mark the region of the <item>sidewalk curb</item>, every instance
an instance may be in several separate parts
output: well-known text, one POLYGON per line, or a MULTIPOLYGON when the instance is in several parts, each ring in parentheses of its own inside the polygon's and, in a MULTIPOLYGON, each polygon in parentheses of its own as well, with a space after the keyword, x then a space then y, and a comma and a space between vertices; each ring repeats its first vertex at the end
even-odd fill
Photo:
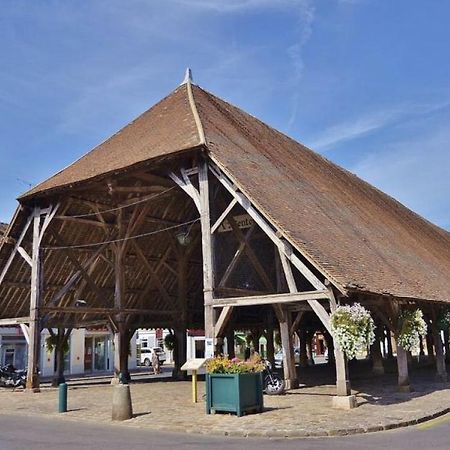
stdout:
MULTIPOLYGON (((233 429, 234 430, 226 430, 213 427, 206 429, 187 428, 180 426, 159 425, 151 428, 157 432, 165 432, 181 434, 223 436, 231 438, 238 438, 295 439, 334 437, 339 437, 372 433, 408 427, 424 423, 450 413, 450 406, 429 414, 413 419, 403 421, 393 422, 383 425, 377 425, 366 427, 354 427, 324 430, 322 431, 309 431, 300 429, 296 430, 253 430, 245 431, 233 429)), ((75 417, 65 414, 48 414, 44 415, 29 413, 25 416, 32 417, 45 417, 78 422, 92 423, 99 424, 94 418, 87 418, 75 417)), ((149 426, 143 426, 138 423, 133 423, 133 419, 122 422, 104 422, 100 425, 113 426, 125 426, 142 429, 149 429, 149 426)), ((24 415, 22 410, 21 413, 15 411, 0 412, 0 415, 24 415)))

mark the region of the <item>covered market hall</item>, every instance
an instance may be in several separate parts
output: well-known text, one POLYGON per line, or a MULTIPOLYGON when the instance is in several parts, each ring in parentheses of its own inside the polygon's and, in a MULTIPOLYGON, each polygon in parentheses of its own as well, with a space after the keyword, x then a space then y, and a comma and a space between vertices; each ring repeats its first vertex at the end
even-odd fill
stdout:
MULTIPOLYGON (((0 325, 21 325, 29 340, 27 389, 39 390, 39 359, 41 330, 48 328, 58 336, 57 350, 63 359, 62 347, 73 328, 107 326, 115 333, 116 373, 128 376, 128 342, 137 328, 171 328, 177 339, 176 365, 179 369, 186 359, 186 329, 205 329, 207 354, 222 351, 224 339, 232 343, 235 330, 247 330, 266 337, 268 359, 274 359, 274 330, 278 330, 284 350, 284 376, 288 389, 299 385, 294 357, 293 334, 299 335, 301 359, 305 355, 307 338, 313 330, 321 330, 327 341, 329 356, 336 368, 336 395, 343 398, 351 395, 346 356, 334 340, 329 316, 338 306, 358 302, 369 310, 376 323, 376 337, 370 353, 374 366, 382 367, 381 342, 397 341, 399 317, 403 310, 420 307, 429 325, 430 344, 439 378, 446 381, 445 357, 448 352, 448 333, 440 333, 437 319, 450 303, 450 235, 362 180, 257 119, 194 84, 189 70, 183 83, 161 101, 77 161, 21 196, 17 210, 0 242, 0 325)), ((396 348, 399 388, 409 390, 408 352, 397 342, 396 348)))

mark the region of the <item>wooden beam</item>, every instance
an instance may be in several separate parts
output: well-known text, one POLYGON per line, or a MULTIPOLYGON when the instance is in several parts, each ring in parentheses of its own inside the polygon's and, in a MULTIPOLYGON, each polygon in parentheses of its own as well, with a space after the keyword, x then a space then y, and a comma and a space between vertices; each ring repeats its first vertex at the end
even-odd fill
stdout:
POLYGON ((22 333, 23 334, 27 344, 28 346, 30 343, 30 333, 29 326, 25 323, 19 323, 22 333))
POLYGON ((280 247, 285 255, 300 272, 316 289, 320 290, 325 288, 324 284, 320 281, 310 269, 292 252, 288 251, 286 245, 273 228, 256 209, 251 203, 251 202, 242 192, 238 192, 236 187, 221 171, 218 167, 210 166, 211 171, 219 181, 261 228, 277 247, 280 247))
POLYGON ((297 330, 302 319, 304 315, 304 311, 298 311, 296 317, 291 326, 291 334, 294 334, 297 330))
POLYGON ((257 273, 263 283, 268 291, 276 291, 273 284, 259 260, 250 245, 250 241, 246 239, 243 233, 232 216, 228 220, 233 232, 241 244, 244 244, 244 251, 257 273))
POLYGON ((89 225, 103 228, 104 229, 113 228, 116 226, 113 224, 107 223, 104 221, 97 221, 95 220, 78 217, 76 217, 60 215, 61 216, 55 216, 56 221, 57 220, 66 221, 89 225))
MULTIPOLYGON (((74 285, 83 275, 89 284, 87 277, 89 278, 91 284, 93 282, 89 275, 86 271, 96 260, 100 255, 105 248, 106 248, 107 244, 103 244, 102 246, 98 248, 94 254, 85 262, 80 264, 76 258, 71 255, 67 254, 67 256, 77 268, 77 270, 70 278, 67 282, 60 290, 46 305, 49 306, 56 304, 61 298, 69 292, 74 285)), ((98 287, 96 287, 97 292, 98 287)))
POLYGON ((386 315, 378 306, 373 305, 371 308, 388 329, 395 334, 397 333, 397 329, 396 328, 393 324, 388 315, 386 315))
MULTIPOLYGON (((282 241, 282 245, 278 246, 279 253, 284 273, 289 289, 291 293, 297 292, 297 288, 294 277, 292 272, 292 268, 285 253, 290 251, 287 247, 286 242, 282 241)), ((331 334, 331 328, 330 319, 329 315, 325 309, 318 301, 313 299, 309 299, 308 303, 313 310, 319 318, 329 333, 331 334)), ((329 295, 329 290, 325 289, 329 295)), ((330 298, 328 294, 327 298, 330 298)))
POLYGON ((7 261, 3 268, 2 272, 0 274, 0 286, 3 281, 8 271, 8 270, 12 263, 14 258, 18 251, 19 247, 20 247, 33 219, 33 213, 31 213, 27 220, 25 225, 20 235, 15 244, 14 248, 10 254, 7 261))
POLYGON ((230 263, 226 269, 218 285, 219 288, 225 288, 225 285, 239 262, 244 254, 245 252, 245 247, 247 243, 251 238, 254 232, 256 226, 254 223, 247 232, 245 236, 245 242, 241 242, 232 259, 230 263))
POLYGON ((214 296, 214 272, 213 239, 211 233, 211 226, 209 196, 208 164, 206 161, 200 164, 198 177, 199 179, 199 196, 198 205, 201 221, 202 247, 203 269, 204 308, 205 326, 205 339, 214 339, 215 313, 212 304, 214 296))
POLYGON ((137 255, 141 262, 144 266, 152 279, 156 285, 161 295, 169 304, 172 303, 172 300, 160 279, 157 273, 150 264, 142 251, 136 242, 132 240, 132 244, 135 250, 137 255))
POLYGON ((226 330, 226 328, 233 312, 234 308, 233 306, 225 306, 222 310, 218 318, 214 328, 215 337, 217 338, 219 337, 223 337, 224 334, 226 330))
POLYGON ((223 287, 216 287, 215 290, 218 294, 217 297, 250 297, 256 295, 267 295, 268 293, 264 291, 245 289, 241 288, 223 287))
POLYGON ((301 302, 305 301, 323 299, 328 299, 329 295, 327 290, 322 290, 320 291, 314 291, 291 293, 276 294, 252 296, 250 297, 240 297, 217 299, 210 301, 207 305, 216 308, 228 306, 251 306, 258 305, 277 304, 301 302))
POLYGON ((162 192, 167 188, 165 188, 161 186, 157 186, 153 185, 155 186, 115 186, 112 188, 113 192, 122 193, 157 193, 162 192))
POLYGON ((142 173, 133 174, 133 177, 151 184, 153 184, 165 187, 165 188, 169 188, 173 186, 173 183, 168 179, 161 176, 156 175, 146 172, 140 172, 142 173))
POLYGON ((90 315, 88 314, 105 314, 109 315, 124 314, 139 314, 170 315, 175 313, 175 310, 144 309, 138 308, 119 308, 115 307, 111 308, 103 307, 79 307, 75 306, 51 307, 44 306, 39 309, 45 312, 61 313, 82 314, 90 315))
POLYGON ((30 317, 20 317, 16 318, 10 318, 0 319, 0 326, 12 326, 29 323, 31 319, 30 317))
POLYGON ((19 246, 17 250, 18 252, 22 257, 29 265, 31 268, 32 264, 32 258, 31 258, 23 247, 19 246))
POLYGON ((215 234, 214 233, 234 207, 237 203, 237 199, 233 198, 229 205, 228 205, 224 211, 211 228, 211 234, 215 234))
POLYGON ((30 330, 29 337, 27 383, 26 384, 27 389, 39 391, 39 373, 38 369, 40 360, 40 336, 39 309, 41 301, 42 291, 42 261, 40 257, 40 220, 41 212, 39 207, 35 207, 33 213, 33 233, 32 256, 31 281, 30 298, 30 330))
POLYGON ((183 180, 178 177, 173 171, 169 175, 172 180, 184 191, 191 197, 195 204, 199 212, 201 210, 200 201, 200 194, 198 190, 194 187, 188 176, 186 172, 182 170, 182 176, 183 180))

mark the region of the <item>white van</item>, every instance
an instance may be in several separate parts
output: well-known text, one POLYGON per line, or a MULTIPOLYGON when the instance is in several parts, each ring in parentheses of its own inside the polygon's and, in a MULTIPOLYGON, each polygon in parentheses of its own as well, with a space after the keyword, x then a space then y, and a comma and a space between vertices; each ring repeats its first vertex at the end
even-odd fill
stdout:
POLYGON ((144 365, 148 367, 152 365, 151 357, 152 349, 154 349, 159 358, 160 364, 161 366, 166 360, 166 354, 162 348, 160 347, 154 347, 150 348, 146 347, 147 348, 141 348, 140 353, 140 365, 144 365))

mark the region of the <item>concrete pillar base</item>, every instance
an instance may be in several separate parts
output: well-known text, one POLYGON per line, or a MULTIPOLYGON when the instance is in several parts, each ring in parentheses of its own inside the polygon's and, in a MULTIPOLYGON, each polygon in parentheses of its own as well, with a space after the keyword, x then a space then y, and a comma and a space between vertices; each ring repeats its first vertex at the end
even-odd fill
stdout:
POLYGON ((354 395, 349 395, 347 396, 333 396, 332 400, 332 404, 333 408, 340 409, 344 409, 346 410, 355 408, 359 405, 357 405, 356 396, 354 395))
POLYGON ((39 393, 41 392, 40 388, 28 388, 28 386, 25 390, 25 392, 32 393, 39 393))
POLYGON ((337 381, 336 379, 336 387, 337 395, 343 397, 352 395, 351 394, 351 388, 350 381, 348 380, 342 380, 338 379, 337 381))
POLYGON ((299 383, 297 379, 285 379, 285 389, 288 390, 295 389, 299 387, 299 383))
POLYGON ((372 373, 375 375, 384 375, 385 373, 384 367, 382 366, 374 365, 372 369, 372 373))
POLYGON ((445 383, 449 380, 448 379, 447 373, 442 374, 437 373, 436 376, 436 381, 439 382, 445 383))
POLYGON ((131 419, 133 414, 132 408, 132 404, 130 390, 130 386, 125 384, 117 384, 113 390, 112 415, 112 420, 121 421, 131 419))
POLYGON ((412 389, 410 385, 408 384, 406 385, 399 385, 398 387, 398 391, 402 393, 408 393, 412 392, 412 389))

